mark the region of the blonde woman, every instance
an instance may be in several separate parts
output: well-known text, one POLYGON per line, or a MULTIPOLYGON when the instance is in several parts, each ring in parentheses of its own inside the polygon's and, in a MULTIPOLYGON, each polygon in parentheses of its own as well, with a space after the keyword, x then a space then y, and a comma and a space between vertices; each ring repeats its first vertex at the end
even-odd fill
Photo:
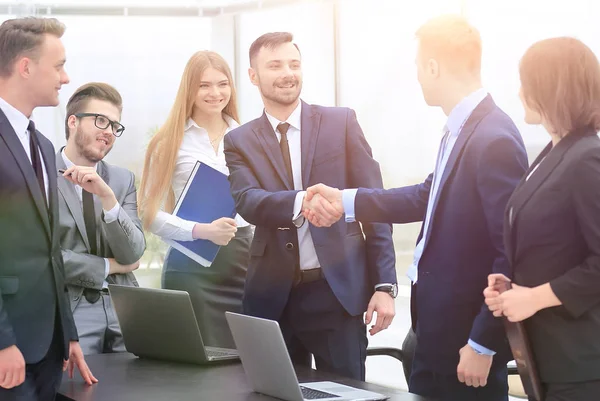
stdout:
POLYGON ((145 228, 163 238, 184 241, 206 239, 222 246, 211 267, 201 266, 175 249, 169 249, 163 270, 162 283, 163 288, 187 291, 190 295, 200 329, 205 343, 211 346, 233 348, 234 343, 224 316, 225 311, 240 312, 252 233, 251 228, 239 215, 234 218, 221 218, 208 224, 184 220, 172 214, 175 201, 179 197, 197 160, 229 175, 223 151, 223 136, 239 125, 235 90, 230 69, 224 59, 216 53, 209 51, 199 51, 191 57, 185 68, 174 104, 166 122, 151 140, 146 154, 140 190, 139 208, 145 228))

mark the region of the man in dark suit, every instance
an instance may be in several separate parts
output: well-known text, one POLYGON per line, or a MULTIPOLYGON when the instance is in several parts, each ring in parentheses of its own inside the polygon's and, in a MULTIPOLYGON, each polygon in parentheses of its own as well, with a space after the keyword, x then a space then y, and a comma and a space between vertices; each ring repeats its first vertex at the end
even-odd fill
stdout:
POLYGON ((250 48, 250 80, 259 88, 266 112, 260 117, 225 135, 225 154, 230 173, 229 177, 237 211, 245 219, 256 226, 243 302, 244 313, 279 321, 291 355, 296 363, 310 364, 310 354, 314 355, 317 368, 357 379, 364 379, 367 341, 365 323, 361 315, 367 310, 366 323, 370 324, 374 311, 378 316, 370 334, 386 329, 394 317, 394 298, 396 291, 395 257, 389 224, 364 224, 339 222, 328 228, 318 228, 310 225, 301 214, 302 209, 312 206, 304 200, 305 193, 302 189, 319 182, 341 187, 364 186, 382 188, 382 180, 378 164, 374 159, 353 111, 346 108, 330 108, 306 104, 299 99, 302 83, 300 52, 289 33, 269 33, 258 38, 250 48))
POLYGON ((122 98, 118 91, 107 83, 93 82, 84 85, 76 90, 67 103, 66 135, 68 144, 56 156, 56 168, 65 172, 58 175, 60 238, 71 305, 82 349, 85 355, 107 352, 125 352, 125 348, 121 332, 108 291, 108 283, 137 286, 137 281, 132 271, 138 268, 140 259, 145 249, 145 241, 141 222, 138 217, 134 174, 129 170, 108 164, 103 159, 111 150, 116 140, 125 130, 119 122, 122 109, 122 98))
MULTIPOLYGON (((480 77, 481 43, 479 32, 461 17, 446 16, 431 19, 416 32, 419 45, 417 59, 418 77, 427 105, 441 107, 448 117, 434 172, 422 184, 389 190, 364 189, 340 191, 322 186, 309 190, 309 195, 319 193, 333 202, 337 209, 345 211, 347 221, 403 223, 424 221, 408 274, 413 282, 411 308, 417 342, 409 385, 410 392, 446 400, 474 400, 499 401, 508 399, 506 364, 511 358, 502 323, 495 319, 484 303, 482 288, 486 288, 488 274, 495 272, 511 275, 502 242, 504 209, 509 198, 527 167, 527 159, 521 136, 511 119, 497 106, 482 86, 480 77)), ((308 211, 307 218, 319 225, 318 213, 308 211)))
POLYGON ((6 21, 0 26, 0 228, 0 339, 0 400, 53 400, 61 380, 63 366, 76 364, 88 384, 96 381, 84 361, 69 304, 58 234, 58 207, 54 149, 50 141, 37 131, 29 118, 34 107, 58 105, 58 89, 69 80, 64 68, 65 52, 60 39, 64 31, 64 25, 54 19, 26 18, 6 21))

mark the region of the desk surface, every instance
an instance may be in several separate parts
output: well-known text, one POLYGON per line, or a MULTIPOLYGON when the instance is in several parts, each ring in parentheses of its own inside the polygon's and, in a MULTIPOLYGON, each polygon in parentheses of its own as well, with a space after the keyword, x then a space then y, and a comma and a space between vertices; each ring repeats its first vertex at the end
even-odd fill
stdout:
MULTIPOLYGON (((230 401, 261 401, 276 400, 274 398, 252 392, 247 381, 242 366, 239 362, 206 366, 191 365, 140 359, 129 353, 87 355, 86 360, 99 383, 88 387, 77 373, 72 381, 65 373, 60 390, 61 394, 75 401, 103 401, 107 400, 148 401, 154 400, 169 401, 191 400, 230 401)), ((391 401, 427 401, 422 397, 413 395, 401 390, 388 388, 368 383, 351 380, 305 368, 297 368, 299 382, 323 381, 330 380, 348 385, 381 393, 389 396, 391 401)))

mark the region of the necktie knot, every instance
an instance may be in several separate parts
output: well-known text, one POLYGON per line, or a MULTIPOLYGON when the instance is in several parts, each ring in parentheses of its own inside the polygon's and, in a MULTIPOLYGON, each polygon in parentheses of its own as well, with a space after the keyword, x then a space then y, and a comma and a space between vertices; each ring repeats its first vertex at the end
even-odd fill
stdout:
POLYGON ((286 123, 282 123, 278 124, 277 128, 281 135, 284 136, 286 135, 288 130, 290 126, 290 124, 285 122, 286 123))
POLYGON ((34 122, 31 120, 29 120, 28 129, 28 130, 30 133, 31 134, 35 133, 35 131, 36 131, 34 122))

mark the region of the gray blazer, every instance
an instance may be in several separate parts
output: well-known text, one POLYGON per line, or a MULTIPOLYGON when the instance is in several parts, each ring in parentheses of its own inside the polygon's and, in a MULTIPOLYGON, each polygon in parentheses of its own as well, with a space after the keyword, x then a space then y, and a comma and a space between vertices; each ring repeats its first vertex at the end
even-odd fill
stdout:
MULTIPOLYGON (((82 206, 73 184, 58 174, 58 197, 60 242, 65 268, 66 279, 70 300, 71 310, 75 309, 81 298, 84 288, 101 289, 105 276, 105 258, 113 258, 120 264, 131 264, 140 259, 145 250, 146 244, 141 222, 137 213, 137 199, 134 174, 129 170, 100 161, 97 169, 98 173, 113 191, 121 207, 117 221, 105 224, 101 204, 98 198, 94 196, 96 217, 99 235, 97 236, 99 255, 90 254, 90 247, 84 221, 82 206)), ((108 276, 107 282, 117 284, 138 286, 137 280, 132 272, 127 274, 115 274, 108 276)), ((62 150, 57 153, 56 160, 57 169, 67 169, 61 154, 62 150)))

